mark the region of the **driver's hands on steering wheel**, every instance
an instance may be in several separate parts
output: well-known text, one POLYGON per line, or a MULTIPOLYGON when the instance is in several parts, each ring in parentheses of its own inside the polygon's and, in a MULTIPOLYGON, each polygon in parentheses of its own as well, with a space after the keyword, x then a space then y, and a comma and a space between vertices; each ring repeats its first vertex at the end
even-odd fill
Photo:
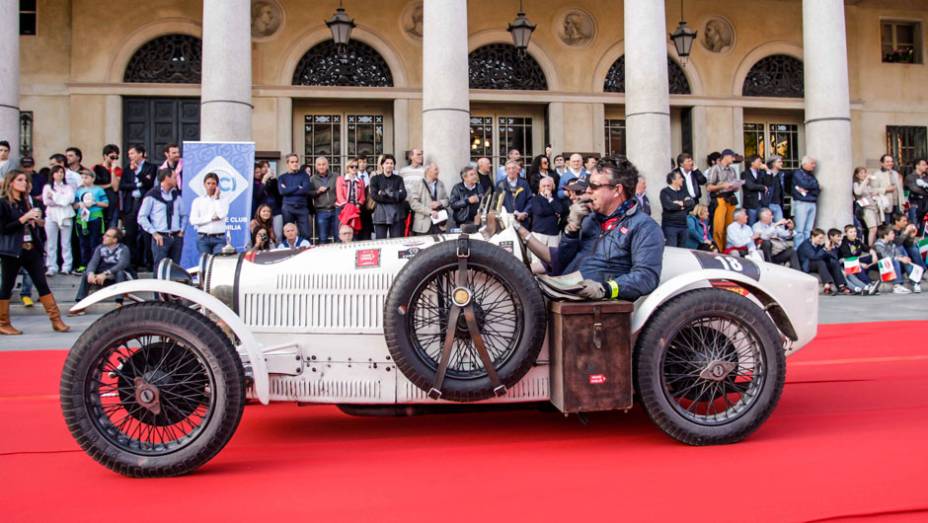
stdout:
POLYGON ((582 201, 577 201, 570 206, 569 211, 568 222, 564 229, 568 232, 574 233, 580 230, 583 219, 591 212, 588 202, 582 201))

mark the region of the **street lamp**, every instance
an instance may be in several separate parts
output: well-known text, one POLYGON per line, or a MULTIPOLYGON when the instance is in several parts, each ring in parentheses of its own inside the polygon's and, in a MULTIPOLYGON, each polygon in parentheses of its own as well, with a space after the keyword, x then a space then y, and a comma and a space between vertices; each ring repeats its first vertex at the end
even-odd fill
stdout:
POLYGON ((524 12, 523 0, 520 0, 520 9, 515 20, 508 25, 507 31, 511 33, 514 45, 520 54, 524 54, 529 44, 532 34, 535 29, 536 25, 529 21, 524 12))
POLYGON ((683 0, 681 0, 681 19, 676 30, 670 34, 670 38, 674 45, 684 67, 692 49, 693 44, 697 36, 697 32, 687 27, 686 22, 683 16, 683 0))
POLYGON ((348 16, 345 11, 340 0, 336 13, 329 19, 325 23, 332 33, 333 42, 342 50, 349 43, 352 30, 356 25, 353 19, 348 16))

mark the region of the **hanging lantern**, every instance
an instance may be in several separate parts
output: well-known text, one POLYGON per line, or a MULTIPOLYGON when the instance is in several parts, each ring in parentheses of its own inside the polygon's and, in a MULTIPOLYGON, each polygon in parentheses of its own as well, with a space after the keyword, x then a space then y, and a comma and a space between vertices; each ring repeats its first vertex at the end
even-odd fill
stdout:
POLYGON ((670 38, 673 43, 678 55, 685 67, 687 59, 691 52, 692 48, 697 36, 697 32, 687 27, 686 22, 683 18, 683 1, 681 0, 681 19, 676 30, 670 34, 670 38))
POLYGON ((520 1, 520 9, 515 20, 508 25, 507 31, 511 33, 514 45, 520 53, 524 53, 528 48, 532 34, 535 29, 536 25, 530 22, 524 12, 524 7, 522 1, 520 1))
POLYGON ((341 1, 340 2, 335 14, 329 19, 325 23, 331 32, 333 41, 341 48, 345 47, 349 43, 352 30, 356 27, 354 20, 347 15, 341 1))

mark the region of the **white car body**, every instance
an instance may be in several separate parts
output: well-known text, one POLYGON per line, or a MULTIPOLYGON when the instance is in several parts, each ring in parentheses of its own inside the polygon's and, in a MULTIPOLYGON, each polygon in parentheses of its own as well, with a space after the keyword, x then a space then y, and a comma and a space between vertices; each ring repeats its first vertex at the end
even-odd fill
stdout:
MULTIPOLYGON (((202 289, 164 280, 137 280, 107 287, 75 305, 71 311, 81 311, 95 303, 119 295, 152 292, 189 300, 221 322, 236 337, 236 344, 252 382, 247 394, 265 404, 271 401, 353 404, 411 404, 436 402, 397 370, 383 336, 384 305, 396 273, 420 250, 457 238, 457 234, 326 245, 300 251, 262 253, 252 262, 248 256, 217 256, 206 259, 200 275, 202 289)), ((816 336, 818 307, 818 283, 815 278, 785 267, 675 248, 666 248, 659 288, 636 302, 632 320, 633 337, 637 335, 660 304, 681 293, 726 282, 736 291, 746 291, 757 306, 765 308, 782 334, 784 350, 788 356, 804 346, 816 336)), ((530 372, 504 395, 483 402, 496 403, 547 401, 550 393, 547 341, 530 372)), ((510 227, 486 240, 509 251, 520 260, 524 254, 515 231, 510 227)), ((473 240, 484 240, 480 234, 474 234, 473 240)))

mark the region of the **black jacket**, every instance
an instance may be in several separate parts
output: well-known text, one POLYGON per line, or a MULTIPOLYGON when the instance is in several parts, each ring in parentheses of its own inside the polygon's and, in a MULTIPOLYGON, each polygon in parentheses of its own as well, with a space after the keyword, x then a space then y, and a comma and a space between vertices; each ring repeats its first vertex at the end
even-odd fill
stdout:
POLYGON ((473 189, 467 189, 463 182, 458 182, 452 189, 449 199, 449 204, 451 208, 454 222, 460 226, 462 224, 473 223, 479 209, 480 201, 484 196, 484 187, 478 182, 473 189), (467 201, 469 197, 474 195, 478 196, 478 203, 471 203, 467 201))
POLYGON ((765 181, 766 175, 764 171, 758 171, 756 177, 752 174, 752 170, 749 168, 742 173, 741 178, 745 182, 743 186, 743 192, 742 207, 746 209, 760 209, 765 198, 767 187, 765 181))
POLYGON ((556 197, 550 202, 544 196, 538 195, 534 195, 529 202, 526 211, 529 215, 531 220, 531 230, 536 233, 554 236, 560 234, 559 222, 566 209, 562 201, 556 197))
MULTIPOLYGON (((701 186, 703 186, 708 182, 706 177, 699 169, 695 169, 691 172, 691 176, 693 183, 693 189, 695 193, 690 195, 696 203, 700 200, 702 194, 702 190, 701 186)), ((681 168, 677 168, 670 172, 679 172, 684 178, 683 190, 688 193, 686 182, 686 177, 681 168)))
POLYGON ((133 170, 127 166, 123 170, 123 174, 120 180, 119 187, 120 198, 121 202, 125 202, 131 199, 133 191, 137 189, 136 182, 137 178, 140 182, 140 192, 139 201, 147 192, 153 188, 156 181, 158 169, 156 165, 146 160, 138 174, 133 170))
POLYGON ((781 170, 778 174, 774 174, 768 171, 768 173, 764 178, 764 183, 769 189, 764 203, 765 205, 774 204, 782 206, 784 205, 784 198, 787 191, 788 182, 786 178, 787 173, 781 170))
POLYGON ((682 186, 680 190, 675 190, 671 187, 667 186, 660 191, 660 200, 662 208, 662 225, 683 228, 687 228, 687 215, 695 206, 695 200, 691 198, 686 188, 682 186), (677 201, 683 202, 682 206, 675 202, 677 201))
POLYGON ((33 207, 24 201, 15 203, 5 199, 0 199, 0 256, 7 256, 17 258, 21 256, 24 236, 27 232, 32 236, 33 249, 42 249, 44 229, 41 227, 20 223, 19 219, 33 207))

